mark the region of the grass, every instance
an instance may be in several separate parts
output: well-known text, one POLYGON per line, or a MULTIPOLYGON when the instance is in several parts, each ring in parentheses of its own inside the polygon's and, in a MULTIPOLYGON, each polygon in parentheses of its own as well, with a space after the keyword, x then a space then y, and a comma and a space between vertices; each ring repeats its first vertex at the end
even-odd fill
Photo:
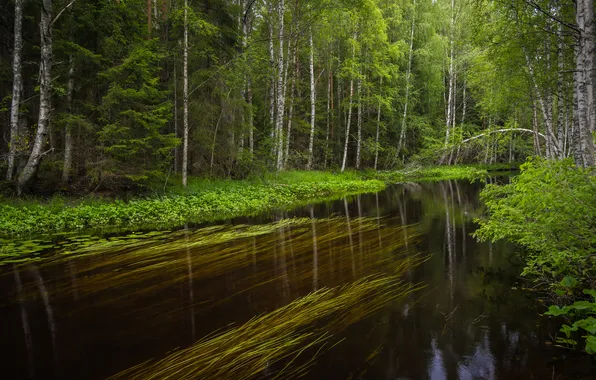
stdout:
POLYGON ((386 185, 379 180, 346 179, 342 176, 336 178, 328 174, 306 181, 296 179, 301 176, 289 173, 273 181, 207 181, 195 180, 184 190, 176 189, 167 195, 156 195, 144 198, 137 198, 129 201, 115 200, 110 201, 84 200, 74 205, 56 198, 49 203, 31 202, 20 204, 5 204, 0 206, 0 236, 22 236, 66 231, 101 230, 131 230, 143 228, 155 228, 160 229, 180 226, 186 223, 200 223, 228 219, 233 217, 254 215, 274 208, 288 208, 310 203, 362 193, 381 191, 386 185))
POLYGON ((445 166, 423 167, 408 168, 397 171, 373 171, 364 173, 363 178, 382 180, 387 183, 422 182, 466 179, 471 181, 482 180, 488 176, 487 168, 484 167, 461 165, 455 166, 445 166))
POLYGON ((289 171, 278 174, 270 173, 261 178, 248 180, 226 180, 191 178, 186 189, 182 187, 178 177, 170 178, 167 184, 153 183, 147 187, 151 195, 128 200, 114 199, 80 198, 76 199, 57 197, 44 201, 39 199, 5 200, 0 204, 0 237, 11 238, 69 231, 78 232, 92 230, 103 232, 114 231, 129 231, 151 228, 155 229, 174 228, 190 222, 195 223, 211 222, 241 216, 249 216, 279 208, 286 209, 302 205, 363 193, 380 191, 388 184, 421 181, 435 181, 457 179, 477 180, 488 176, 487 169, 471 166, 444 166, 438 167, 415 168, 389 172, 379 172, 373 171, 336 173, 315 171, 289 171))
MULTIPOLYGON (((304 375, 321 351, 329 347, 332 334, 340 332, 355 323, 372 315, 396 301, 402 299, 420 288, 400 281, 398 276, 377 275, 361 279, 350 284, 333 288, 324 288, 298 299, 283 307, 254 318, 243 325, 215 336, 209 337, 188 348, 177 351, 158 361, 144 363, 115 375, 109 379, 165 379, 169 378, 184 379, 234 379, 241 380, 257 378, 268 369, 273 379, 297 378, 304 375)), ((402 274, 418 262, 411 260, 396 271, 402 274)))

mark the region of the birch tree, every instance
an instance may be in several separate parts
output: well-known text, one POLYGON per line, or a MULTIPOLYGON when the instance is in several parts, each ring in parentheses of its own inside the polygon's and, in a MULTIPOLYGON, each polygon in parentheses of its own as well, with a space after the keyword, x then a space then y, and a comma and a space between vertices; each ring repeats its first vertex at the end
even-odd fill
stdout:
POLYGON ((52 50, 52 0, 41 0, 41 16, 39 25, 40 31, 40 40, 41 54, 39 74, 40 74, 39 95, 39 110, 37 126, 33 147, 26 165, 23 169, 19 176, 17 184, 17 193, 20 195, 23 191, 32 181, 38 170, 42 157, 49 152, 44 152, 46 141, 48 128, 50 121, 52 88, 51 77, 53 59, 52 50))
POLYGON ((313 164, 314 146, 315 125, 316 103, 315 83, 314 62, 314 51, 313 38, 312 27, 309 34, 309 52, 310 50, 309 59, 310 87, 310 122, 311 124, 309 141, 307 169, 311 169, 313 164))
POLYGON ((185 188, 187 186, 188 166, 189 126, 189 122, 188 118, 189 114, 189 99, 188 76, 188 0, 185 0, 184 7, 184 31, 183 54, 183 148, 182 171, 182 183, 185 188))
POLYGON ((12 181, 14 173, 17 148, 19 136, 19 114, 21 103, 21 93, 23 85, 22 80, 21 58, 23 45, 22 34, 22 24, 24 0, 15 0, 14 33, 13 64, 12 65, 13 76, 12 99, 10 109, 10 135, 8 159, 8 165, 6 177, 6 181, 12 181))

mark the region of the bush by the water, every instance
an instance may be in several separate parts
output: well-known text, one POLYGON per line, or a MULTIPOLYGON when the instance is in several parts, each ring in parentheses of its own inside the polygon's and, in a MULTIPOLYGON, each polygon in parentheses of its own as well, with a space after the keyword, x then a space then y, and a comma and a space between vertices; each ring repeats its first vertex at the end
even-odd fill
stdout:
POLYGON ((552 291, 553 303, 547 314, 557 316, 566 316, 568 320, 561 330, 563 336, 558 338, 558 343, 573 346, 578 342, 573 333, 580 330, 579 335, 585 338, 585 350, 596 355, 596 291, 596 241, 596 178, 594 170, 577 168, 571 159, 556 161, 533 158, 521 166, 521 174, 513 178, 511 183, 506 185, 487 185, 480 195, 488 210, 488 218, 476 220, 481 225, 474 235, 482 240, 508 240, 519 244, 527 249, 526 265, 523 274, 552 291))

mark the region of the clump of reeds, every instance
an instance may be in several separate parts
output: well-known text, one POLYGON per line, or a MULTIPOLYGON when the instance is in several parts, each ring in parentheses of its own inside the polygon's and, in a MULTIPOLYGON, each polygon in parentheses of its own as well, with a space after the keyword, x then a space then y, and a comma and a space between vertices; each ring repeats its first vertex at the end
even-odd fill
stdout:
MULTIPOLYGON (((398 276, 373 275, 340 287, 322 289, 300 298, 281 308, 254 318, 243 325, 214 336, 209 337, 188 348, 177 351, 158 361, 144 363, 115 375, 111 379, 231 379, 240 380, 254 378, 268 371, 276 378, 294 378, 301 374, 315 362, 317 354, 327 347, 332 336, 353 324, 374 314, 388 305, 416 291, 419 287, 399 281, 398 276), (273 364, 282 362, 278 367, 273 364)), ((399 269, 404 270, 420 262, 419 257, 409 261, 410 266, 404 265, 399 269)))

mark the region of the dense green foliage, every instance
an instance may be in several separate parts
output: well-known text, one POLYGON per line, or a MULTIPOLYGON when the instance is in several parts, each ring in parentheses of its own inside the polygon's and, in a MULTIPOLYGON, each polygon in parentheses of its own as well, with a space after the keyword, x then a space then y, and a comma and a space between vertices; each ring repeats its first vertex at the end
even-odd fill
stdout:
MULTIPOLYGON (((52 23, 53 41, 50 128, 41 139, 43 155, 31 191, 45 194, 57 191, 82 194, 97 190, 131 190, 169 174, 181 174, 183 164, 184 98, 188 99, 188 174, 201 177, 244 178, 272 171, 304 169, 312 159, 311 169, 339 169, 345 156, 346 168, 394 170, 410 163, 425 165, 457 163, 511 163, 533 154, 552 154, 544 148, 547 120, 537 107, 535 88, 549 96, 551 111, 545 114, 562 122, 552 133, 564 141, 563 154, 571 154, 571 85, 555 97, 558 43, 562 43, 562 64, 572 66, 573 55, 568 36, 558 38, 552 33, 540 33, 516 24, 512 12, 498 0, 485 0, 474 6, 465 2, 444 0, 391 1, 377 0, 338 1, 216 0, 207 2, 154 0, 79 2, 51 0, 56 20, 52 23), (523 58, 522 46, 537 57, 548 49, 549 61, 532 62, 536 79, 534 86, 523 58), (184 65, 184 29, 188 34, 188 56, 184 65), (185 97, 184 75, 188 76, 188 89, 185 97), (546 46, 540 41, 544 34, 549 35, 546 46)), ((13 65, 13 18, 16 4, 14 0, 0 4, 4 29, 0 51, 0 132, 9 144, 0 144, 0 170, 5 174, 9 156, 15 154, 12 179, 0 184, 0 190, 10 194, 28 161, 36 135, 39 107, 39 61, 42 42, 38 31, 39 3, 26 1, 23 10, 22 84, 16 135, 12 131, 13 65)), ((547 17, 527 4, 516 3, 512 6, 529 23, 555 29, 547 17)), ((566 23, 573 20, 570 1, 560 6, 566 23)), ((565 73, 564 82, 570 82, 570 73, 565 73)))
POLYGON ((188 222, 197 223, 253 214, 274 208, 283 208, 333 197, 339 197, 359 193, 380 191, 384 186, 383 182, 371 180, 337 180, 324 182, 282 183, 246 183, 235 185, 229 181, 221 182, 219 186, 184 195, 173 195, 123 201, 81 203, 73 208, 55 201, 51 205, 31 204, 21 207, 6 205, 0 206, 0 230, 3 235, 17 235, 53 232, 65 230, 100 229, 121 229, 180 226, 188 222))
POLYGON ((364 174, 364 178, 372 178, 384 181, 388 183, 423 181, 439 181, 459 179, 466 179, 472 181, 480 180, 482 181, 489 175, 486 169, 475 166, 438 166, 436 167, 421 167, 396 171, 391 171, 369 172, 364 174))
POLYGON ((314 171, 290 171, 274 175, 270 174, 259 180, 208 180, 193 178, 185 189, 175 179, 165 194, 163 184, 156 183, 150 190, 153 194, 145 198, 134 198, 130 200, 99 200, 92 198, 80 199, 73 202, 61 197, 54 197, 48 202, 25 200, 0 204, 0 235, 8 236, 91 229, 129 229, 157 227, 175 227, 190 222, 197 223, 251 215, 275 208, 285 208, 342 196, 383 190, 385 184, 416 181, 431 181, 451 179, 465 179, 472 180, 483 179, 488 175, 486 170, 468 166, 450 167, 449 166, 390 172, 347 172, 339 174, 314 171))
POLYGON ((505 239, 519 244, 527 249, 526 265, 523 274, 535 280, 544 287, 552 291, 556 304, 549 311, 549 315, 565 315, 577 319, 572 326, 565 325, 561 331, 567 336, 560 342, 571 343, 570 333, 581 328, 588 333, 586 351, 596 354, 596 320, 591 316, 596 314, 596 303, 583 298, 587 296, 594 297, 596 286, 596 194, 596 178, 592 169, 578 169, 570 159, 555 161, 533 158, 521 167, 522 173, 506 185, 488 185, 481 194, 490 215, 487 219, 477 219, 480 227, 474 234, 481 240, 494 240, 505 239))

